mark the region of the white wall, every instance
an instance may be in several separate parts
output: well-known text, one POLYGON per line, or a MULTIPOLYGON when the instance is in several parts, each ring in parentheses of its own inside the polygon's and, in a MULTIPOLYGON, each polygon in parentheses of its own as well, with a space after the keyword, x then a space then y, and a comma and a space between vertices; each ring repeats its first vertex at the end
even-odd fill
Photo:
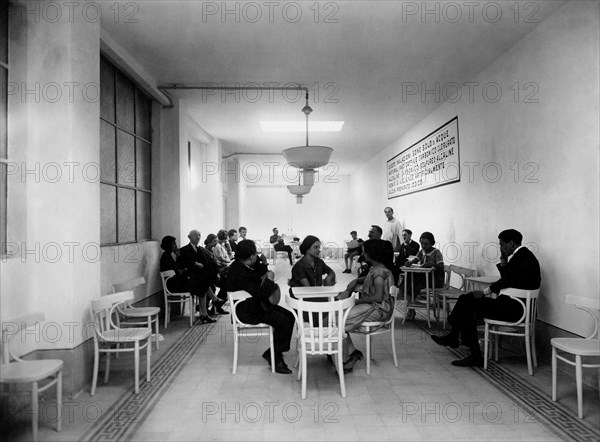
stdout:
POLYGON ((564 294, 571 293, 598 299, 599 293, 598 221, 599 217, 599 37, 599 14, 597 2, 571 2, 559 10, 487 68, 474 81, 481 85, 470 101, 465 87, 462 98, 455 103, 445 103, 363 167, 353 176, 352 191, 356 200, 363 201, 365 206, 353 211, 353 218, 364 225, 386 205, 393 206, 398 218, 417 235, 426 230, 434 233, 440 249, 456 257, 455 262, 478 270, 480 274, 496 275, 497 235, 503 229, 516 228, 535 251, 542 268, 542 299, 539 309, 539 319, 574 333, 585 334, 590 326, 579 312, 564 307, 564 294), (459 119, 461 182, 390 200, 386 198, 386 161, 457 115, 459 119), (494 82, 502 88, 502 95, 496 103, 481 94, 484 85, 494 82), (516 97, 513 90, 517 81, 521 93, 516 97), (538 102, 524 102, 527 95, 538 102), (455 243, 461 247, 458 257, 455 243), (470 169, 465 163, 475 163, 470 169))
POLYGON ((46 324, 37 338, 37 348, 73 348, 84 340, 83 326, 88 320, 87 306, 90 299, 100 296, 100 197, 98 176, 99 152, 99 104, 97 98, 99 75, 99 23, 87 23, 83 18, 52 23, 21 14, 20 6, 16 4, 11 8, 10 81, 20 89, 9 97, 9 159, 12 173, 8 178, 8 249, 11 254, 0 262, 1 306, 1 320, 5 320, 38 311, 45 312, 46 324), (70 95, 65 83, 78 84, 70 95), (23 95, 23 90, 34 91, 23 95), (24 169, 32 172, 23 175, 24 169))

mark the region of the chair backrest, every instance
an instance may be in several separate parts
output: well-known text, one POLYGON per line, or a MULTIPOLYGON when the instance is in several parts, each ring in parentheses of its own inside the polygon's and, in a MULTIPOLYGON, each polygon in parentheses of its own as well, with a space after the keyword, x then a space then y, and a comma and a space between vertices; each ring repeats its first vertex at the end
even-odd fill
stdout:
MULTIPOLYGON (((145 284, 145 277, 138 277, 133 279, 114 284, 113 283, 112 289, 113 287, 113 293, 128 291, 133 291, 141 285, 145 284)), ((126 301, 125 303, 127 307, 131 307, 130 301, 126 301)))
POLYGON ((477 270, 468 268, 455 265, 450 265, 451 274, 448 281, 448 287, 452 286, 451 285, 452 279, 452 274, 456 275, 459 280, 459 284, 453 287, 463 291, 467 291, 467 282, 466 278, 476 276, 477 270))
POLYGON ((109 330, 118 328, 113 319, 114 312, 118 305, 133 299, 134 296, 133 291, 125 291, 90 300, 90 315, 91 319, 94 324, 95 331, 98 333, 102 333, 109 330))
POLYGON ((520 302, 524 310, 523 315, 519 321, 515 321, 515 323, 534 324, 537 313, 537 303, 539 295, 539 289, 530 290, 511 288, 505 288, 500 291, 499 295, 506 295, 520 302))
POLYGON ((351 297, 341 300, 322 302, 315 302, 292 298, 288 293, 286 296, 286 302, 295 312, 302 342, 308 354, 330 354, 338 351, 337 345, 342 343, 345 332, 344 328, 347 317, 351 307, 355 304, 355 298, 351 297), (308 324, 302 320, 307 312, 308 324))
POLYGON ((598 299, 594 299, 582 297, 574 295, 567 295, 565 300, 566 304, 575 305, 576 308, 580 309, 585 311, 591 315, 594 321, 594 329, 591 335, 585 338, 588 339, 600 338, 598 334, 599 330, 600 314, 600 304, 598 299))
POLYGON ((165 300, 169 295, 173 295, 172 294, 168 289, 167 284, 168 279, 176 275, 174 270, 166 270, 168 271, 160 272, 164 295, 165 293, 165 300))
POLYGON ((448 289, 450 287, 451 273, 451 266, 449 265, 444 264, 444 272, 445 276, 444 281, 444 289, 448 289))
POLYGON ((253 328, 264 327, 264 325, 254 324, 247 324, 243 322, 238 318, 237 313, 237 307, 239 303, 249 298, 251 298, 251 294, 243 290, 239 290, 241 291, 227 292, 228 299, 230 304, 230 313, 232 316, 232 321, 234 329, 234 332, 237 331, 238 327, 249 328, 253 328))
POLYGON ((35 325, 45 320, 45 315, 41 312, 35 312, 37 313, 30 314, 6 321, 2 323, 2 363, 6 364, 12 361, 10 360, 22 361, 19 357, 22 353, 17 353, 12 345, 15 338, 20 335, 22 331, 35 325))
POLYGON ((145 284, 145 277, 138 277, 136 278, 125 281, 119 283, 113 284, 113 293, 116 293, 124 291, 132 291, 139 286, 145 284))

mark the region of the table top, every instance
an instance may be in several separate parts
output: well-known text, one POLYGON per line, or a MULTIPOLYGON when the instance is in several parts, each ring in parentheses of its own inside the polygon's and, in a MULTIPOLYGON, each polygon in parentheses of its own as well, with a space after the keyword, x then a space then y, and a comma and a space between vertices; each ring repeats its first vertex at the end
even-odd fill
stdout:
POLYGON ((488 276, 465 277, 466 280, 471 282, 487 284, 491 284, 501 279, 497 276, 492 276, 486 275, 488 276))
POLYGON ((399 269, 405 272, 417 272, 426 273, 431 272, 436 268, 434 267, 421 267, 423 266, 413 264, 409 267, 403 266, 399 269))
POLYGON ((332 286, 310 286, 292 287, 292 292, 296 298, 300 299, 304 298, 327 297, 331 297, 335 296, 346 289, 346 285, 338 284, 332 286))

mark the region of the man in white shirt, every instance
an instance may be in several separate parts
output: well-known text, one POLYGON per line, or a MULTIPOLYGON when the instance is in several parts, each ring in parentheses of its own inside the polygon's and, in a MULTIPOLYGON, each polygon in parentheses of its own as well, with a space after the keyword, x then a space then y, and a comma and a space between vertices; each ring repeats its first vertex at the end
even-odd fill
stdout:
POLYGON ((403 229, 402 224, 393 216, 394 212, 391 207, 386 207, 384 210, 387 220, 383 228, 383 232, 382 239, 392 242, 393 250, 395 251, 399 251, 402 240, 401 237, 401 233, 403 229))

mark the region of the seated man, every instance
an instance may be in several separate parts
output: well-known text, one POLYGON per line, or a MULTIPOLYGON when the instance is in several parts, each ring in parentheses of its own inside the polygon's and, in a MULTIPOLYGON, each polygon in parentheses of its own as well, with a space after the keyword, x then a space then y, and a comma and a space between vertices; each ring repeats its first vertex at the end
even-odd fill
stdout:
MULTIPOLYGON (((247 232, 247 228, 243 226, 240 226, 238 230, 240 239, 240 241, 243 240, 248 239, 246 238, 247 232)), ((268 260, 266 256, 262 253, 262 250, 257 250, 258 254, 258 259, 264 263, 266 265, 268 265, 268 260)))
POLYGON ((277 228, 273 228, 273 234, 270 238, 270 243, 273 244, 273 247, 276 252, 283 251, 287 253, 288 255, 290 265, 293 265, 292 255, 293 249, 289 245, 285 245, 282 236, 280 236, 277 228))
POLYGON ((233 254, 234 255, 236 251, 236 247, 238 239, 238 233, 235 229, 231 229, 227 232, 228 236, 229 244, 231 250, 233 254))
MULTIPOLYGON (((409 256, 416 256, 420 249, 420 245, 416 241, 412 240, 412 231, 408 229, 404 229, 402 232, 402 237, 403 241, 400 245, 398 257, 395 259, 394 266, 400 275, 400 267, 404 266, 409 256)), ((396 279, 396 285, 400 286, 399 285, 400 281, 396 279)))
POLYGON ((352 239, 351 243, 355 243, 358 245, 355 247, 349 248, 344 256, 345 264, 346 268, 342 273, 351 273, 351 269, 350 269, 352 261, 355 256, 360 256, 362 253, 362 243, 365 242, 361 239, 357 238, 357 231, 352 231, 350 232, 352 239))
POLYGON ((241 322, 252 324, 264 323, 272 326, 274 330, 274 347, 275 361, 270 361, 270 348, 262 354, 269 364, 275 363, 275 372, 282 374, 292 373, 283 359, 283 353, 289 350, 295 320, 293 314, 288 310, 278 305, 280 298, 280 290, 278 286, 273 280, 274 276, 261 261, 257 259, 256 244, 249 239, 238 242, 235 260, 230 266, 226 283, 226 288, 229 292, 241 290, 247 291, 252 297, 240 302, 237 306, 236 313, 241 322))
POLYGON ((502 289, 511 287, 519 289, 532 290, 539 289, 541 280, 539 263, 537 259, 529 249, 521 245, 522 241, 521 233, 513 229, 502 231, 498 236, 501 254, 501 262, 497 265, 501 278, 483 292, 473 292, 460 296, 448 319, 453 329, 448 335, 444 336, 431 335, 432 339, 438 344, 455 348, 459 347, 459 336, 461 344, 469 347, 471 354, 462 360, 453 361, 451 365, 460 366, 483 366, 483 359, 480 348, 477 332, 477 322, 485 318, 507 321, 516 321, 522 316, 523 312, 522 304, 506 295, 500 295, 495 299, 484 297, 492 293, 498 294, 502 289))

